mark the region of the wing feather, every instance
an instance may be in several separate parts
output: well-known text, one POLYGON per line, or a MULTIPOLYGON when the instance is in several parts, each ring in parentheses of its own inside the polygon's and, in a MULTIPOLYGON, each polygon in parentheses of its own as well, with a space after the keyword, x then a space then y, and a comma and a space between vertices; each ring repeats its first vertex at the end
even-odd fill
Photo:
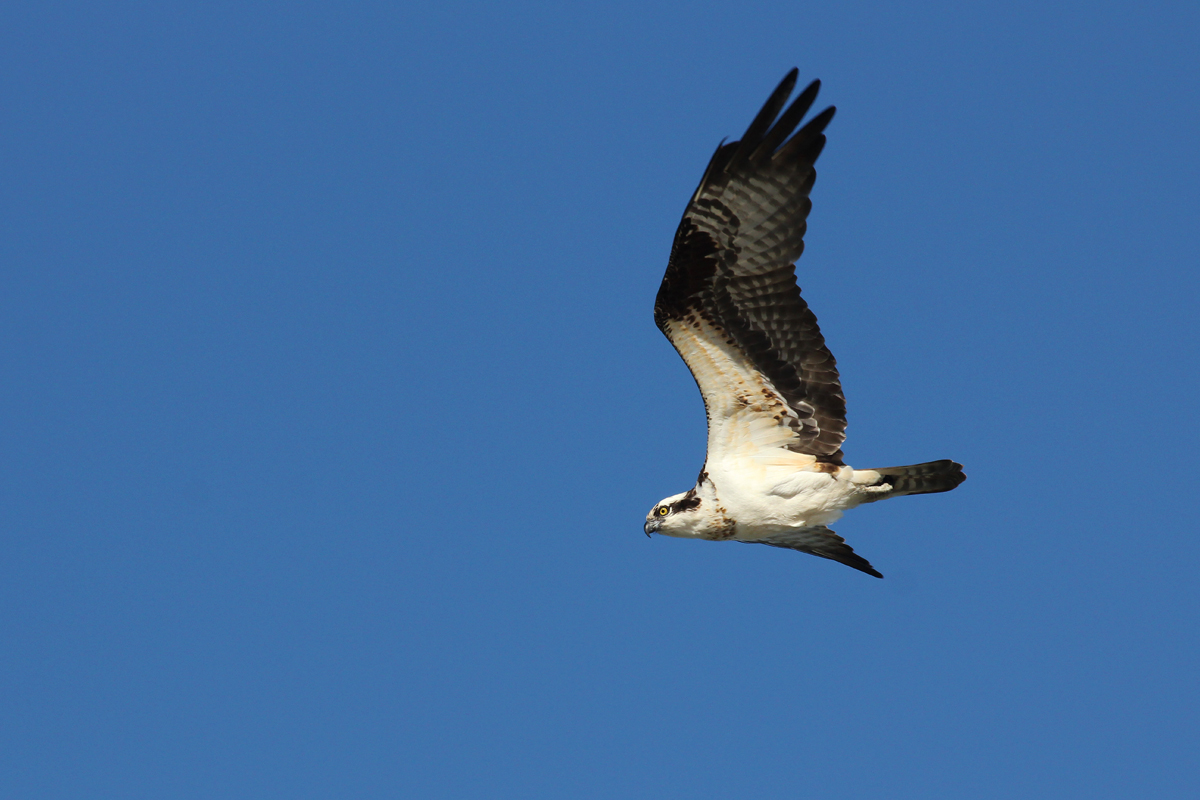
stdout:
POLYGON ((655 320, 690 367, 704 397, 710 425, 709 453, 729 447, 729 441, 714 442, 714 435, 731 430, 723 422, 756 406, 781 429, 775 446, 840 464, 846 424, 845 405, 835 361, 796 283, 794 262, 803 252, 810 193, 816 174, 813 165, 825 142, 823 130, 835 113, 831 106, 791 135, 818 95, 819 82, 813 82, 779 115, 796 83, 795 69, 784 78, 740 140, 719 146, 682 218, 655 305, 655 320))
POLYGON ((878 578, 884 577, 868 561, 854 552, 844 539, 826 526, 809 526, 774 535, 768 538, 748 542, 790 549, 833 560, 878 578))

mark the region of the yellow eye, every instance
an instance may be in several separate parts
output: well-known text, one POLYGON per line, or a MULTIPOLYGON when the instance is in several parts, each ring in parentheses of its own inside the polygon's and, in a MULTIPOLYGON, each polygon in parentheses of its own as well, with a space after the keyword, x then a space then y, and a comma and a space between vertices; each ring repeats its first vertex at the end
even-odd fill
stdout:
POLYGON ((669 512, 669 508, 664 506, 659 508, 657 512, 659 516, 666 516, 669 512))

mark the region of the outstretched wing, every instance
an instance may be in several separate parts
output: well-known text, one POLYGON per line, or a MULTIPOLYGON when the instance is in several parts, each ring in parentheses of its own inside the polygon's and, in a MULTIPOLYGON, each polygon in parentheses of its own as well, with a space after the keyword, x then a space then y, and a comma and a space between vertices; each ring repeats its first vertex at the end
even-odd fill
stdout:
POLYGON ((782 81, 739 141, 719 146, 682 218, 655 305, 655 321, 684 359, 701 389, 709 419, 709 460, 739 449, 744 456, 778 447, 838 464, 845 435, 845 403, 835 362, 795 281, 794 261, 801 255, 817 158, 825 143, 824 129, 835 112, 831 106, 791 135, 815 99, 820 82, 813 82, 780 114, 797 81, 795 68, 782 81))
POLYGON ((845 543, 844 539, 826 526, 811 526, 796 529, 766 538, 747 542, 791 549, 836 561, 878 578, 883 578, 882 574, 875 570, 867 560, 856 554, 850 546, 845 543))

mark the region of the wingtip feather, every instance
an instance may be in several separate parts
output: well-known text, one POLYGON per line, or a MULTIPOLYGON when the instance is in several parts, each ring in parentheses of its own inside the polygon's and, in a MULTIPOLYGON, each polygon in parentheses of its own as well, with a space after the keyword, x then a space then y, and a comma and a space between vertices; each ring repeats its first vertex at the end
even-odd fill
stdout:
POLYGON ((727 170, 734 170, 743 164, 757 148, 760 141, 769 131, 786 104, 788 99, 795 87, 798 77, 798 68, 793 67, 778 84, 739 140, 741 146, 726 167, 727 170))

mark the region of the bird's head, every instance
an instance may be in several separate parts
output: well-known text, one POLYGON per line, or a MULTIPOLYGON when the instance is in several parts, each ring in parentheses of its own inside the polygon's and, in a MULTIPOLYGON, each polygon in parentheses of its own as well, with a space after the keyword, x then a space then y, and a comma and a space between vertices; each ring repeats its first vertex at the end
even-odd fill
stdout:
POLYGON ((644 529, 647 536, 656 533, 664 535, 685 537, 696 536, 694 530, 701 501, 693 490, 666 498, 655 505, 646 517, 644 529))

